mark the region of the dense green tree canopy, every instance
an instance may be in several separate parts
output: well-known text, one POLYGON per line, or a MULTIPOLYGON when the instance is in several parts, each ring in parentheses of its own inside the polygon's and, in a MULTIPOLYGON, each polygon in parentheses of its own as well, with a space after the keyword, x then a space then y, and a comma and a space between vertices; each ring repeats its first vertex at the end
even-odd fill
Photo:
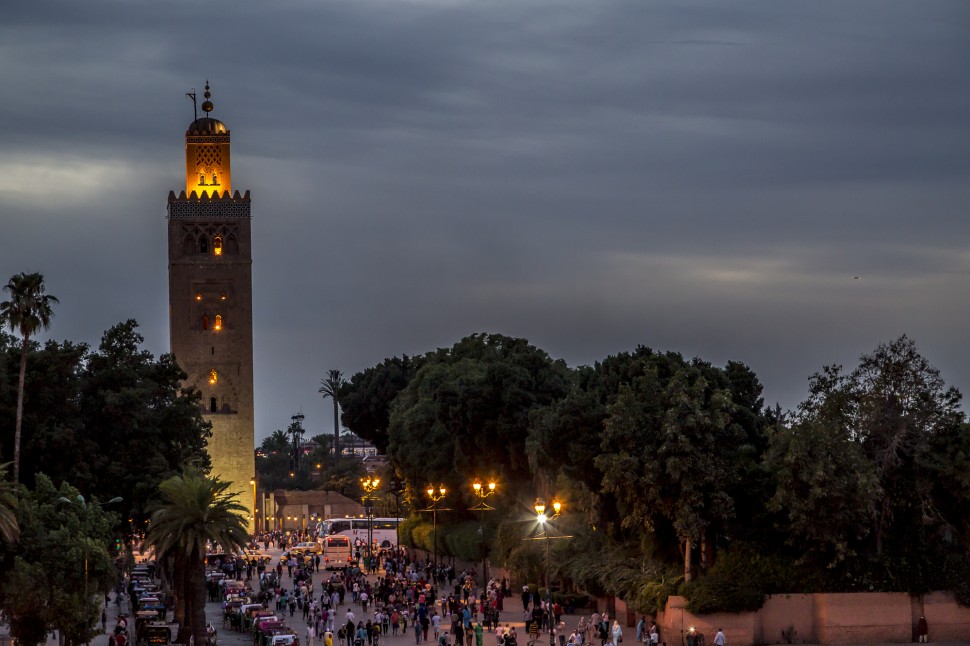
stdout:
POLYGON ((115 568, 109 548, 117 516, 102 508, 95 499, 82 498, 77 490, 65 482, 58 488, 44 474, 36 474, 34 490, 22 488, 17 511, 21 539, 14 545, 0 545, 0 567, 5 574, 0 580, 0 604, 10 624, 12 635, 25 644, 45 643, 50 630, 60 630, 69 646, 83 643, 98 634, 93 628, 100 613, 100 600, 115 582, 115 568))
MULTIPOLYGON (((959 582, 970 574, 970 432, 959 407, 960 397, 905 337, 879 347, 850 372, 830 366, 811 378, 809 396, 794 414, 764 407, 761 382, 745 364, 731 361, 722 367, 643 347, 570 370, 522 339, 475 334, 449 347, 410 360, 390 359, 351 378, 345 394, 345 424, 371 439, 385 437, 392 468, 407 481, 410 494, 419 505, 424 484, 440 482, 463 491, 474 476, 499 475, 504 486, 491 551, 494 557, 528 573, 535 558, 526 512, 535 495, 560 497, 568 512, 560 522, 573 539, 558 546, 555 572, 600 593, 626 595, 641 611, 655 608, 675 589, 687 595, 693 608, 735 610, 757 606, 764 593, 819 590, 902 590, 953 589, 970 603, 970 586, 959 582), (702 577, 685 585, 678 573, 698 572, 702 577), (614 576, 596 575, 606 562, 614 576)), ((457 510, 440 519, 438 550, 458 549, 468 516, 460 512, 474 500, 455 501, 457 510)), ((414 518, 405 533, 418 544, 428 544, 425 522, 414 518)))
MULTIPOLYGON (((24 410, 23 472, 29 475, 43 470, 57 483, 69 482, 87 495, 107 499, 123 494, 126 515, 142 521, 159 483, 189 463, 208 469, 209 459, 204 447, 211 430, 203 418, 198 391, 181 389, 185 374, 169 354, 156 359, 141 347, 144 341, 132 319, 108 329, 95 352, 80 343, 49 341, 42 347, 32 343, 24 410)), ((0 445, 3 455, 11 455, 13 428, 18 350, 8 336, 0 337, 0 445)))
POLYGON ((352 430, 358 436, 373 443, 380 452, 386 453, 389 442, 390 411, 393 400, 407 385, 422 363, 421 358, 415 359, 404 355, 386 359, 381 363, 354 375, 349 382, 344 383, 339 395, 343 424, 352 430))
POLYGON ((840 569, 846 582, 851 579, 875 588, 921 592, 934 587, 953 587, 942 564, 955 555, 967 555, 967 504, 970 500, 967 475, 957 473, 966 463, 970 445, 960 406, 961 393, 946 385, 939 372, 921 355, 913 341, 904 336, 863 355, 857 368, 847 374, 840 366, 829 366, 811 378, 809 397, 798 409, 798 424, 789 432, 777 433, 773 439, 772 466, 778 480, 777 507, 788 509, 792 541, 802 541, 837 561, 848 554, 861 556, 840 569), (843 510, 831 508, 836 501, 847 506, 843 510), (823 527, 811 527, 812 520, 823 527))
POLYGON ((420 486, 428 482, 441 482, 463 488, 467 487, 470 475, 499 478, 512 488, 531 479, 526 450, 530 414, 564 396, 568 390, 569 376, 565 364, 553 360, 543 351, 523 340, 496 335, 478 334, 464 338, 451 348, 438 350, 423 357, 422 366, 394 400, 390 416, 388 454, 412 485, 420 486))

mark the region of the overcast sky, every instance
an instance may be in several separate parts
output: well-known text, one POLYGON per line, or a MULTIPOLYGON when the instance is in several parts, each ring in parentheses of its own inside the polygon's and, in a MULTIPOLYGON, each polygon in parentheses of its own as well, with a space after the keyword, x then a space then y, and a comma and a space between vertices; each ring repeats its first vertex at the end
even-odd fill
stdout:
POLYGON ((749 364, 764 382, 766 400, 790 409, 805 397, 808 376, 828 363, 855 365, 858 356, 906 332, 952 385, 970 392, 970 2, 862 1, 443 0, 43 1, 5 3, 0 24, 0 277, 38 270, 59 300, 51 336, 97 343, 105 328, 134 317, 154 354, 168 351, 166 196, 184 187, 184 131, 194 116, 185 92, 211 81, 215 115, 232 129, 233 189, 252 189, 257 442, 302 410, 309 435, 333 431, 329 405, 316 392, 328 368, 350 375, 393 355, 423 353, 479 331, 521 336, 575 367, 643 344, 723 364, 732 358, 749 364))

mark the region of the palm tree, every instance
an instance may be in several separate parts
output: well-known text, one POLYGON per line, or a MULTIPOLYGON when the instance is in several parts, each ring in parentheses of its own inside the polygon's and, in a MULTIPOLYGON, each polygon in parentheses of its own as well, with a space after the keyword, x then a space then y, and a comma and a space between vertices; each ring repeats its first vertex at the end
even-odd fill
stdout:
MULTIPOLYGON (((15 495, 15 485, 5 480, 0 480, 0 539, 10 543, 16 542, 19 537, 19 528, 16 515, 17 499, 15 495)), ((10 463, 0 464, 0 471, 5 471, 10 463)))
POLYGON ((334 454, 335 460, 339 460, 340 456, 339 435, 339 391, 345 384, 341 371, 333 369, 329 370, 325 379, 321 380, 321 386, 318 391, 323 394, 323 398, 331 398, 333 402, 334 420, 334 454))
POLYGON ((48 329, 53 315, 51 305, 59 301, 54 296, 46 294, 43 276, 38 273, 21 273, 11 277, 7 285, 2 289, 10 294, 10 300, 0 302, 0 324, 7 326, 11 331, 20 333, 22 340, 15 423, 13 483, 19 483, 21 435, 27 358, 30 338, 40 329, 48 329))
POLYGON ((287 437, 287 433, 281 430, 276 430, 269 436, 263 440, 261 448, 268 452, 283 452, 289 450, 289 438, 287 437))
POLYGON ((154 506, 149 530, 146 534, 146 543, 155 549, 156 558, 170 557, 174 558, 177 578, 175 592, 183 613, 178 643, 187 643, 189 634, 197 645, 205 643, 205 610, 206 596, 205 561, 208 545, 221 547, 226 554, 236 552, 247 544, 249 537, 245 515, 249 510, 236 500, 236 494, 226 493, 230 483, 207 477, 197 470, 189 469, 186 473, 172 477, 158 485, 162 501, 154 506))

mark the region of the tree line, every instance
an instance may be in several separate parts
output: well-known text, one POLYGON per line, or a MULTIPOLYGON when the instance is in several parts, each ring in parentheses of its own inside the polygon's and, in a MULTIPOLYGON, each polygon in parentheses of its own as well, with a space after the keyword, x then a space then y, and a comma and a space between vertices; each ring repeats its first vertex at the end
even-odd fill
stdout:
POLYGON ((208 542, 229 551, 244 546, 248 536, 243 507, 226 494, 228 484, 206 476, 210 461, 205 448, 211 427, 203 418, 199 392, 181 387, 186 375, 170 354, 156 358, 142 347, 144 340, 132 319, 106 330, 97 349, 72 341, 37 343, 34 335, 50 326, 56 298, 47 294, 42 275, 24 273, 13 276, 4 288, 7 298, 0 303, 0 324, 21 338, 0 331, 0 456, 12 458, 12 479, 3 478, 10 463, 0 464, 0 609, 19 644, 43 644, 52 630, 58 631, 67 645, 86 643, 96 636, 102 596, 115 587, 119 569, 130 564, 134 542, 150 546, 176 600, 175 614, 181 628, 178 640, 186 644, 191 634, 197 643, 205 638, 204 561, 208 542))
MULTIPOLYGON (((448 504, 457 511, 439 515, 438 550, 454 551, 477 517, 467 511, 476 501, 469 484, 475 478, 498 479, 500 510, 486 518, 490 557, 536 578, 547 565, 563 586, 625 597, 643 612, 659 608, 670 593, 682 592, 697 612, 759 608, 766 594, 820 591, 954 591, 962 602, 970 602, 968 547, 970 540, 970 435, 957 393, 906 336, 880 345, 851 370, 829 365, 810 377, 808 397, 791 413, 765 406, 759 377, 741 361, 719 367, 703 360, 641 347, 574 369, 523 339, 476 333, 451 346, 414 357, 393 357, 353 375, 338 392, 344 426, 385 451, 415 510, 428 505, 422 494, 428 483, 444 484, 454 493, 448 504), (537 541, 522 540, 536 527, 523 522, 535 496, 562 498, 568 511, 556 522, 570 540, 552 541, 550 563, 545 564, 537 541)), ((403 534, 424 543, 426 519, 414 517, 403 534)))

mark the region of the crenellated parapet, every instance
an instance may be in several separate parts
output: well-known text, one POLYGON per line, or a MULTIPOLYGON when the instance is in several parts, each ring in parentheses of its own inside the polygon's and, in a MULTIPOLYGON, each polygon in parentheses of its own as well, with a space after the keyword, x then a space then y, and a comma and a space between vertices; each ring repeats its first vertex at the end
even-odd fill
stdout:
POLYGON ((221 195, 210 195, 204 191, 201 197, 194 191, 187 196, 184 190, 177 195, 171 190, 169 194, 167 209, 169 219, 228 219, 251 218, 250 206, 251 202, 249 189, 242 196, 237 189, 231 196, 227 190, 221 195))
POLYGON ((169 191, 168 203, 179 201, 204 201, 202 202, 212 201, 229 200, 250 202, 250 192, 248 189, 241 195, 237 189, 231 196, 228 191, 223 191, 222 193, 203 191, 201 197, 197 192, 193 190, 190 195, 186 195, 186 191, 182 190, 177 196, 174 191, 169 191))

